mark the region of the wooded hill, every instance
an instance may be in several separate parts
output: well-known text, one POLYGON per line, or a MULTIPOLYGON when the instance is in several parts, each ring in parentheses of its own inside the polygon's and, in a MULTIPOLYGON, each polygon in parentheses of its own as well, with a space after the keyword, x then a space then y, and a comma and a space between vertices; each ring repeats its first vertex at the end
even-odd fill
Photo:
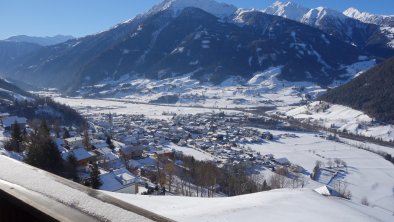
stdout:
POLYGON ((350 82, 337 88, 330 90, 318 99, 351 107, 355 109, 363 111, 372 117, 376 118, 376 120, 394 124, 394 57, 393 57, 362 74, 350 82))

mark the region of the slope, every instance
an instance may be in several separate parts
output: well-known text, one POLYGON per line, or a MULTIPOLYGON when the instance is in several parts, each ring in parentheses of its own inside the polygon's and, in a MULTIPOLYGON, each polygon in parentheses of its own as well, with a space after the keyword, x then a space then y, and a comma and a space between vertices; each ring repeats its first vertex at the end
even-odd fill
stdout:
POLYGON ((276 190, 265 192, 226 198, 207 198, 177 197, 167 196, 163 197, 147 196, 141 196, 113 193, 107 193, 124 201, 131 203, 178 221, 278 221, 282 222, 289 221, 319 221, 323 222, 342 221, 390 221, 392 216, 370 208, 341 199, 331 198, 326 198, 312 190, 276 190))
POLYGON ((381 64, 370 70, 362 74, 350 82, 344 85, 329 91, 324 95, 322 95, 319 99, 329 102, 349 106, 355 109, 361 110, 380 121, 394 123, 394 102, 394 58, 390 58, 381 64))

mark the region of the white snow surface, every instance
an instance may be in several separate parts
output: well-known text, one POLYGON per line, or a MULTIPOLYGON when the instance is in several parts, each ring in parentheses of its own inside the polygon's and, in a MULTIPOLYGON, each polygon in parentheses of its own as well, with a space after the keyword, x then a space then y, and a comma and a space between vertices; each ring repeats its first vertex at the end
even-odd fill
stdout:
POLYGON ((393 217, 387 214, 379 214, 379 212, 371 208, 345 200, 334 198, 326 198, 312 190, 306 189, 300 190, 277 190, 233 197, 215 198, 201 198, 185 197, 167 196, 163 197, 157 196, 141 196, 113 193, 109 194, 117 198, 160 214, 177 221, 192 222, 198 222, 202 221, 209 222, 213 221, 217 222, 260 221, 276 221, 280 222, 309 221, 330 222, 334 221, 341 222, 355 221, 359 222, 368 221, 390 221, 393 217))
POLYGON ((99 218, 103 221, 149 221, 149 219, 110 204, 104 202, 90 196, 88 194, 72 188, 60 182, 59 182, 48 176, 42 171, 23 163, 4 156, 0 155, 0 179, 13 184, 18 185, 36 194, 45 196, 53 200, 63 204, 77 209, 87 214, 99 218))
MULTIPOLYGON (((348 184, 348 188, 352 194, 352 201, 356 203, 360 203, 362 198, 366 197, 375 208, 384 210, 391 215, 394 213, 394 199, 392 190, 394 186, 394 165, 380 156, 371 152, 360 149, 353 145, 359 145, 359 142, 351 141, 347 141, 350 145, 321 138, 314 133, 290 132, 269 130, 275 137, 280 139, 260 144, 249 144, 247 146, 263 155, 272 154, 277 158, 281 157, 285 157, 292 163, 301 166, 308 172, 307 176, 313 171, 316 161, 321 161, 325 164, 330 159, 340 158, 346 162, 348 167, 346 172, 342 178, 338 178, 329 184, 321 183, 325 181, 316 182, 309 179, 306 187, 314 189, 324 185, 328 185, 332 186, 337 179, 344 181, 348 184), (296 136, 285 136, 290 133, 296 136)), ((394 148, 385 147, 376 145, 366 144, 366 146, 374 150, 380 150, 385 151, 390 149, 392 153, 394 148)), ((265 174, 271 170, 265 170, 261 172, 264 176, 265 174)))
POLYGON ((206 160, 212 160, 216 159, 210 154, 202 150, 197 149, 190 147, 184 147, 173 144, 169 144, 168 148, 178 150, 176 151, 181 151, 184 155, 191 156, 192 156, 197 160, 203 161, 206 160))
POLYGON ((386 141, 394 140, 394 125, 381 125, 373 123, 373 119, 361 111, 355 110, 346 106, 327 103, 325 102, 318 101, 288 110, 283 109, 279 111, 279 113, 299 119, 309 121, 328 128, 333 127, 341 131, 346 130, 355 134, 358 134, 370 137, 380 138, 386 141))

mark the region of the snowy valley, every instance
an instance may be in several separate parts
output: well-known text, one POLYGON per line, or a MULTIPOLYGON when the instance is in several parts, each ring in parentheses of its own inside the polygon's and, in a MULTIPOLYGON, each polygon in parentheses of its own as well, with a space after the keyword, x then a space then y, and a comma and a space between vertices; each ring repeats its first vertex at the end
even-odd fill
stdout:
POLYGON ((307 8, 292 2, 277 1, 264 9, 245 9, 213 0, 165 0, 145 12, 101 32, 83 37, 60 36, 44 39, 20 36, 0 41, 0 90, 0 189, 36 206, 39 211, 61 221, 143 221, 259 221, 263 220, 288 221, 392 221, 394 217, 394 57, 394 17, 373 14, 350 8, 343 12, 323 7, 307 8), (54 43, 36 44, 45 40, 54 43))

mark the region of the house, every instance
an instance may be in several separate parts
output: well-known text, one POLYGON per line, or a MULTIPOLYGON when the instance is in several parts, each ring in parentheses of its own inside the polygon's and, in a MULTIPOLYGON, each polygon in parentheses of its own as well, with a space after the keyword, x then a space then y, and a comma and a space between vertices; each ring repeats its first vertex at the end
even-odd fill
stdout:
POLYGON ((132 194, 134 194, 138 193, 138 183, 139 179, 131 173, 125 168, 120 168, 122 169, 114 170, 115 171, 105 173, 100 175, 100 179, 102 183, 102 184, 99 189, 102 190, 113 192, 132 194))
POLYGON ((69 147, 82 146, 83 146, 83 138, 81 137, 72 137, 64 139, 64 144, 69 147))
POLYGON ((282 158, 278 158, 274 160, 277 164, 284 166, 286 166, 290 165, 290 161, 286 158, 284 157, 282 158))
POLYGON ((2 119, 2 124, 5 130, 10 130, 13 124, 14 125, 16 122, 22 130, 26 128, 27 119, 25 117, 11 116, 7 116, 2 119))
POLYGON ((141 158, 144 150, 143 146, 137 145, 130 145, 132 146, 128 146, 122 147, 119 149, 119 152, 120 156, 126 160, 141 158))
POLYGON ((104 168, 105 169, 115 169, 120 168, 124 165, 117 155, 116 154, 112 152, 112 150, 106 147, 102 148, 99 148, 94 150, 93 152, 97 155, 97 159, 100 167, 104 168))
POLYGON ((162 149, 164 150, 159 150, 154 152, 154 154, 155 154, 157 158, 169 158, 173 157, 173 153, 175 153, 171 150, 167 149, 162 149))
POLYGON ((88 162, 90 161, 94 161, 96 156, 96 154, 92 152, 88 152, 88 151, 81 147, 79 148, 71 149, 71 150, 62 154, 63 159, 66 160, 70 155, 74 155, 79 165, 83 166, 87 166, 88 162))
POLYGON ((0 113, 0 119, 1 125, 4 118, 5 120, 5 118, 10 116, 10 114, 8 113, 0 113))

